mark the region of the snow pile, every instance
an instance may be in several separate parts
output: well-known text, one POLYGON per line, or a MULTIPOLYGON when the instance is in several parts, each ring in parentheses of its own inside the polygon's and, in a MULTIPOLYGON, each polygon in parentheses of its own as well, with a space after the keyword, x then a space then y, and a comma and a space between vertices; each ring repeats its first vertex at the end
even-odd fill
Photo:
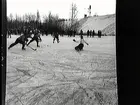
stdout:
MULTIPOLYGON (((85 32, 86 34, 87 30, 95 30, 96 33, 98 30, 104 30, 104 32, 106 32, 105 30, 106 28, 108 29, 106 30, 110 30, 109 28, 113 28, 111 30, 116 30, 115 29, 113 22, 114 24, 115 22, 115 14, 111 14, 111 15, 95 16, 84 18, 80 20, 79 21, 79 32, 82 28, 83 32, 85 32), (109 26, 111 25, 111 27, 108 27, 109 26)), ((108 34, 109 32, 108 31, 107 32, 108 34)))
POLYGON ((103 34, 110 35, 115 35, 116 33, 115 29, 117 28, 115 27, 116 25, 117 24, 113 23, 111 24, 104 29, 102 31, 103 34))

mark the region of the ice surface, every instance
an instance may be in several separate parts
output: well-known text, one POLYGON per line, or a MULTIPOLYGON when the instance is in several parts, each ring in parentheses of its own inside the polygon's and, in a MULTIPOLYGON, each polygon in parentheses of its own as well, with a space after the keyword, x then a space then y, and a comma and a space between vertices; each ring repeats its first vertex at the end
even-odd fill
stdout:
MULTIPOLYGON (((117 105, 117 92, 116 59, 116 51, 115 36, 104 36, 101 38, 96 37, 92 38, 83 37, 89 44, 89 46, 85 45, 84 50, 79 53, 74 50, 74 47, 78 44, 72 41, 74 39, 78 40, 79 38, 78 36, 69 38, 67 36, 63 37, 60 37, 60 43, 52 43, 53 39, 51 36, 42 36, 42 41, 39 48, 36 47, 36 42, 31 42, 30 47, 37 48, 37 52, 32 50, 26 46, 26 50, 24 51, 21 50, 21 45, 19 44, 15 46, 9 50, 7 50, 7 68, 6 91, 6 105, 117 105)), ((12 35, 12 38, 7 38, 7 47, 19 36, 12 35)))

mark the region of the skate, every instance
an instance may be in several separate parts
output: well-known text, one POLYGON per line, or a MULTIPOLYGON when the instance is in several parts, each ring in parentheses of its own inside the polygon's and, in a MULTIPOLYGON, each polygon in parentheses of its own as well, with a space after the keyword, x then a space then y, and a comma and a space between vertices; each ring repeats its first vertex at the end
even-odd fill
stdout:
POLYGON ((26 50, 26 48, 22 48, 22 50, 26 50))

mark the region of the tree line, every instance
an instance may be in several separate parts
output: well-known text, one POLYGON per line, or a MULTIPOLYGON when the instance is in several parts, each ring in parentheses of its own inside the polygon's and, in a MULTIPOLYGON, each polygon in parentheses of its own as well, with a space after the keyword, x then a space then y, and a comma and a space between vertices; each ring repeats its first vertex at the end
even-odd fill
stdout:
POLYGON ((73 21, 71 21, 67 19, 58 18, 60 17, 57 15, 55 15, 50 12, 49 12, 48 16, 43 16, 43 19, 41 20, 40 14, 38 10, 36 14, 33 14, 29 13, 22 16, 16 15, 15 14, 15 18, 11 13, 8 17, 7 15, 7 30, 11 33, 16 35, 21 34, 23 29, 25 28, 32 29, 36 29, 41 30, 39 31, 43 33, 41 34, 49 35, 47 34, 52 34, 53 32, 57 32, 61 35, 68 34, 76 34, 78 30, 77 31, 78 26, 78 22, 73 23, 74 19, 70 19, 73 21))

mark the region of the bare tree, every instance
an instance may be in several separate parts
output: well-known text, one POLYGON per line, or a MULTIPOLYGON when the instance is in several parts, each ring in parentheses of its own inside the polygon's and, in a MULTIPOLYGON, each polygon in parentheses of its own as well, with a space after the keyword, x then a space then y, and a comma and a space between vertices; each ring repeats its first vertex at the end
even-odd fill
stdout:
POLYGON ((39 28, 41 23, 40 14, 38 10, 37 10, 36 23, 37 27, 39 28))
POLYGON ((10 13, 9 17, 12 22, 13 19, 13 15, 11 14, 10 13))
POLYGON ((41 21, 40 18, 40 14, 38 10, 37 11, 37 21, 40 22, 41 21))
POLYGON ((78 22, 77 15, 78 14, 77 5, 73 3, 72 2, 71 9, 71 17, 70 22, 71 20, 70 29, 73 31, 77 31, 78 26, 78 22))

